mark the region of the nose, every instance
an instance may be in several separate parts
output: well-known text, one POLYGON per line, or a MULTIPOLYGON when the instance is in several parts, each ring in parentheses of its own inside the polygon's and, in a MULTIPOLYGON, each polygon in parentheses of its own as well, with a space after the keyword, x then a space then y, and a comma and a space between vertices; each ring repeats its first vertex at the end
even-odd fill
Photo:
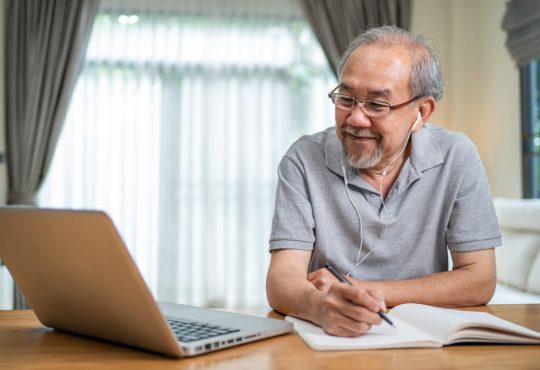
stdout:
POLYGON ((371 119, 366 115, 361 105, 362 104, 356 104, 352 110, 349 113, 346 119, 346 123, 353 126, 360 127, 370 127, 372 123, 371 124, 371 119))

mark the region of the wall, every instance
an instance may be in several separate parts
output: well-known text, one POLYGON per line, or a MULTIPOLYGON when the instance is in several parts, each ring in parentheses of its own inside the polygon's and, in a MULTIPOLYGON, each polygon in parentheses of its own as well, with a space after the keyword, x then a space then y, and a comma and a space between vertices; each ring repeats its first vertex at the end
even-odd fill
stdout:
POLYGON ((7 196, 7 177, 5 161, 5 132, 4 127, 5 111, 4 104, 5 100, 4 87, 4 38, 4 0, 0 0, 0 153, 4 153, 4 161, 0 163, 0 205, 5 204, 7 196))
POLYGON ((505 46, 506 35, 500 26, 506 9, 505 0, 413 0, 412 30, 423 34, 432 40, 440 55, 445 83, 445 95, 431 121, 447 128, 466 133, 476 144, 482 158, 494 196, 520 198, 522 193, 521 166, 519 72, 505 46))

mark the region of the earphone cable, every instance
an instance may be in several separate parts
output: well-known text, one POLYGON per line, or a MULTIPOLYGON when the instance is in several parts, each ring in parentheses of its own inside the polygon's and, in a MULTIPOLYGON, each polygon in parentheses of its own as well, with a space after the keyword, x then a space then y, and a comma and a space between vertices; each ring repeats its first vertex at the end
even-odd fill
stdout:
POLYGON ((400 151, 384 169, 381 174, 379 184, 379 196, 380 196, 383 208, 385 221, 385 227, 383 232, 373 248, 360 260, 361 252, 363 244, 362 223, 360 214, 350 196, 348 189, 348 181, 343 163, 343 156, 341 156, 342 168, 344 175, 345 184, 347 196, 350 202, 355 210, 359 220, 360 226, 360 246, 355 263, 352 268, 345 274, 350 277, 350 275, 366 258, 370 256, 373 251, 379 246, 379 244, 384 238, 389 226, 388 219, 388 211, 384 199, 382 189, 383 178, 387 175, 387 169, 399 158, 406 148, 410 138, 417 123, 421 117, 420 113, 419 111, 417 118, 410 129, 404 144, 400 151))

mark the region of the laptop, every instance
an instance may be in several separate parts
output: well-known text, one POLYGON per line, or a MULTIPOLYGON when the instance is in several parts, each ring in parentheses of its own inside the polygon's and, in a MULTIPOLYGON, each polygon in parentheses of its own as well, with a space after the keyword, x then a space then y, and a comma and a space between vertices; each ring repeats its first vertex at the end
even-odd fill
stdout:
POLYGON ((39 320, 45 326, 69 332, 159 353, 171 357, 178 358, 197 355, 287 333, 292 330, 292 324, 286 321, 177 304, 155 301, 112 221, 103 211, 62 210, 16 207, 0 207, 0 258, 5 264, 39 320))

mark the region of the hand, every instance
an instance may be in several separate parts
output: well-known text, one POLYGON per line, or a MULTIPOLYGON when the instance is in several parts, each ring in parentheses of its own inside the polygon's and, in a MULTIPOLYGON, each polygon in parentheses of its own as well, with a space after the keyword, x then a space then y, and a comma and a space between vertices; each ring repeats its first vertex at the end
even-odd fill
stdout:
POLYGON ((307 280, 315 286, 319 290, 324 291, 328 291, 331 285, 336 283, 340 283, 338 279, 336 279, 326 268, 322 268, 307 274, 307 280))
POLYGON ((319 302, 319 324, 325 332, 332 335, 350 337, 356 337, 370 330, 373 325, 377 325, 381 323, 381 319, 377 312, 386 310, 383 296, 381 292, 373 290, 367 290, 357 286, 351 286, 341 283, 332 283, 325 279, 318 279, 319 286, 327 287, 327 290, 319 302), (325 283, 320 282, 324 280, 325 283))

